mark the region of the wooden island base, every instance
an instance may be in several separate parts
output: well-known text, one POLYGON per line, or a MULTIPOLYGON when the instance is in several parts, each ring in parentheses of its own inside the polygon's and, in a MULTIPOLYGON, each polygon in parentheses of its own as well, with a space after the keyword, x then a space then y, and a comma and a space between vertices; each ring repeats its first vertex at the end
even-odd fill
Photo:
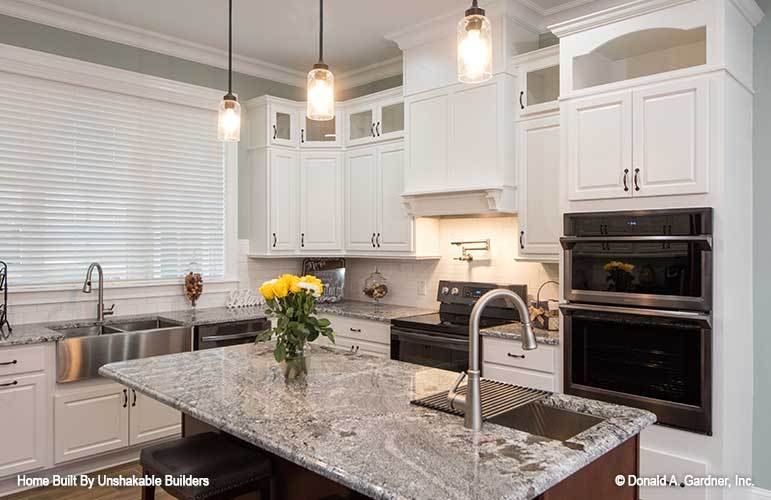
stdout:
MULTIPOLYGON (((570 500, 581 499, 604 500, 639 500, 639 492, 637 487, 617 487, 614 482, 617 475, 637 475, 639 470, 639 434, 583 468, 539 496, 534 500, 570 500)), ((306 500, 347 499, 358 500, 368 498, 337 483, 275 455, 266 452, 271 456, 278 487, 273 500, 306 500)), ((183 415, 183 435, 187 436, 203 432, 220 431, 192 417, 183 415)))

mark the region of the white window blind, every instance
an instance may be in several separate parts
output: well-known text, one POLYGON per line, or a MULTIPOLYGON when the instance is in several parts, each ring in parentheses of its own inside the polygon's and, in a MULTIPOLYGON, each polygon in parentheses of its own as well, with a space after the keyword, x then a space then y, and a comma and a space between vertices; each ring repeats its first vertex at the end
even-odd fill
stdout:
POLYGON ((223 145, 216 140, 216 111, 0 72, 0 259, 8 262, 10 280, 17 285, 81 282, 91 261, 101 262, 107 280, 160 280, 180 278, 194 262, 205 277, 223 277, 225 264, 225 166, 223 145))

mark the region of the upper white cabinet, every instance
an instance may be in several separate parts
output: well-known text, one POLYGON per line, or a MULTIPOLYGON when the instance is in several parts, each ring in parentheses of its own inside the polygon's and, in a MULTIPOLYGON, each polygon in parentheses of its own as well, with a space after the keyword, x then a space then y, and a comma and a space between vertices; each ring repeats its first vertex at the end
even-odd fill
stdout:
POLYGON ((327 148, 338 147, 342 144, 341 137, 341 120, 339 114, 331 120, 322 121, 312 120, 305 116, 304 109, 300 114, 302 117, 302 126, 300 132, 300 145, 304 148, 327 148))
POLYGON ((566 104, 567 116, 568 193, 570 201, 629 197, 698 194, 707 193, 708 185, 710 100, 709 96, 710 76, 701 76, 652 85, 637 89, 572 100, 566 104))
POLYGON ((270 144, 291 147, 296 147, 299 143, 299 122, 300 114, 297 106, 293 103, 285 103, 274 101, 268 104, 270 124, 268 131, 270 144))
POLYGON ((363 145, 386 140, 399 139, 404 136, 404 102, 400 88, 351 100, 344 103, 343 107, 347 125, 345 145, 350 146, 363 145))
POLYGON ((554 45, 512 58, 512 65, 517 76, 518 91, 517 96, 517 108, 519 117, 523 118, 544 113, 555 111, 559 109, 559 92, 560 78, 559 55, 559 45, 554 45))
POLYGON ((335 152, 317 151, 315 152, 303 152, 300 156, 300 239, 299 246, 301 251, 333 251, 342 249, 342 170, 341 153, 335 152))
POLYGON ((413 248, 413 238, 414 220, 406 214, 402 205, 401 196, 403 189, 404 163, 404 145, 400 142, 349 151, 346 156, 345 176, 346 180, 346 201, 345 214, 347 222, 345 244, 346 250, 369 252, 411 252, 413 248))
POLYGON ((520 192, 518 217, 519 223, 519 258, 543 261, 557 261, 561 250, 558 237, 562 234, 558 178, 560 166, 560 118, 557 113, 550 116, 522 121, 517 124, 517 165, 519 177, 520 192))

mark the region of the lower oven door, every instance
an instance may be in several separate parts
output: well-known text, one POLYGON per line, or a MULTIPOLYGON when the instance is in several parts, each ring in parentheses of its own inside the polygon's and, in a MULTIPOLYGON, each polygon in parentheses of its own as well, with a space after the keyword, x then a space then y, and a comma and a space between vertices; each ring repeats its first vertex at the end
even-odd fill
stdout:
POLYGON ((565 356, 564 385, 565 393, 648 410, 657 415, 658 423, 705 434, 711 435, 711 328, 708 316, 692 313, 590 305, 564 304, 562 308, 565 318, 565 356))
POLYGON ((468 370, 468 339, 444 335, 438 335, 428 332, 403 328, 391 327, 391 359, 452 371, 459 372, 468 370))

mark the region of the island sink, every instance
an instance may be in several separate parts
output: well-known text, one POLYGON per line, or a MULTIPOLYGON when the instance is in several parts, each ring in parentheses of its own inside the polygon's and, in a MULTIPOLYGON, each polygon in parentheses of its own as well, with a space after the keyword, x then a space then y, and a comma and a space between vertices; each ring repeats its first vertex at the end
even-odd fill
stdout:
POLYGON ((568 410, 551 407, 539 402, 532 402, 488 419, 488 422, 540 436, 561 441, 566 441, 594 426, 604 421, 604 419, 568 410))

